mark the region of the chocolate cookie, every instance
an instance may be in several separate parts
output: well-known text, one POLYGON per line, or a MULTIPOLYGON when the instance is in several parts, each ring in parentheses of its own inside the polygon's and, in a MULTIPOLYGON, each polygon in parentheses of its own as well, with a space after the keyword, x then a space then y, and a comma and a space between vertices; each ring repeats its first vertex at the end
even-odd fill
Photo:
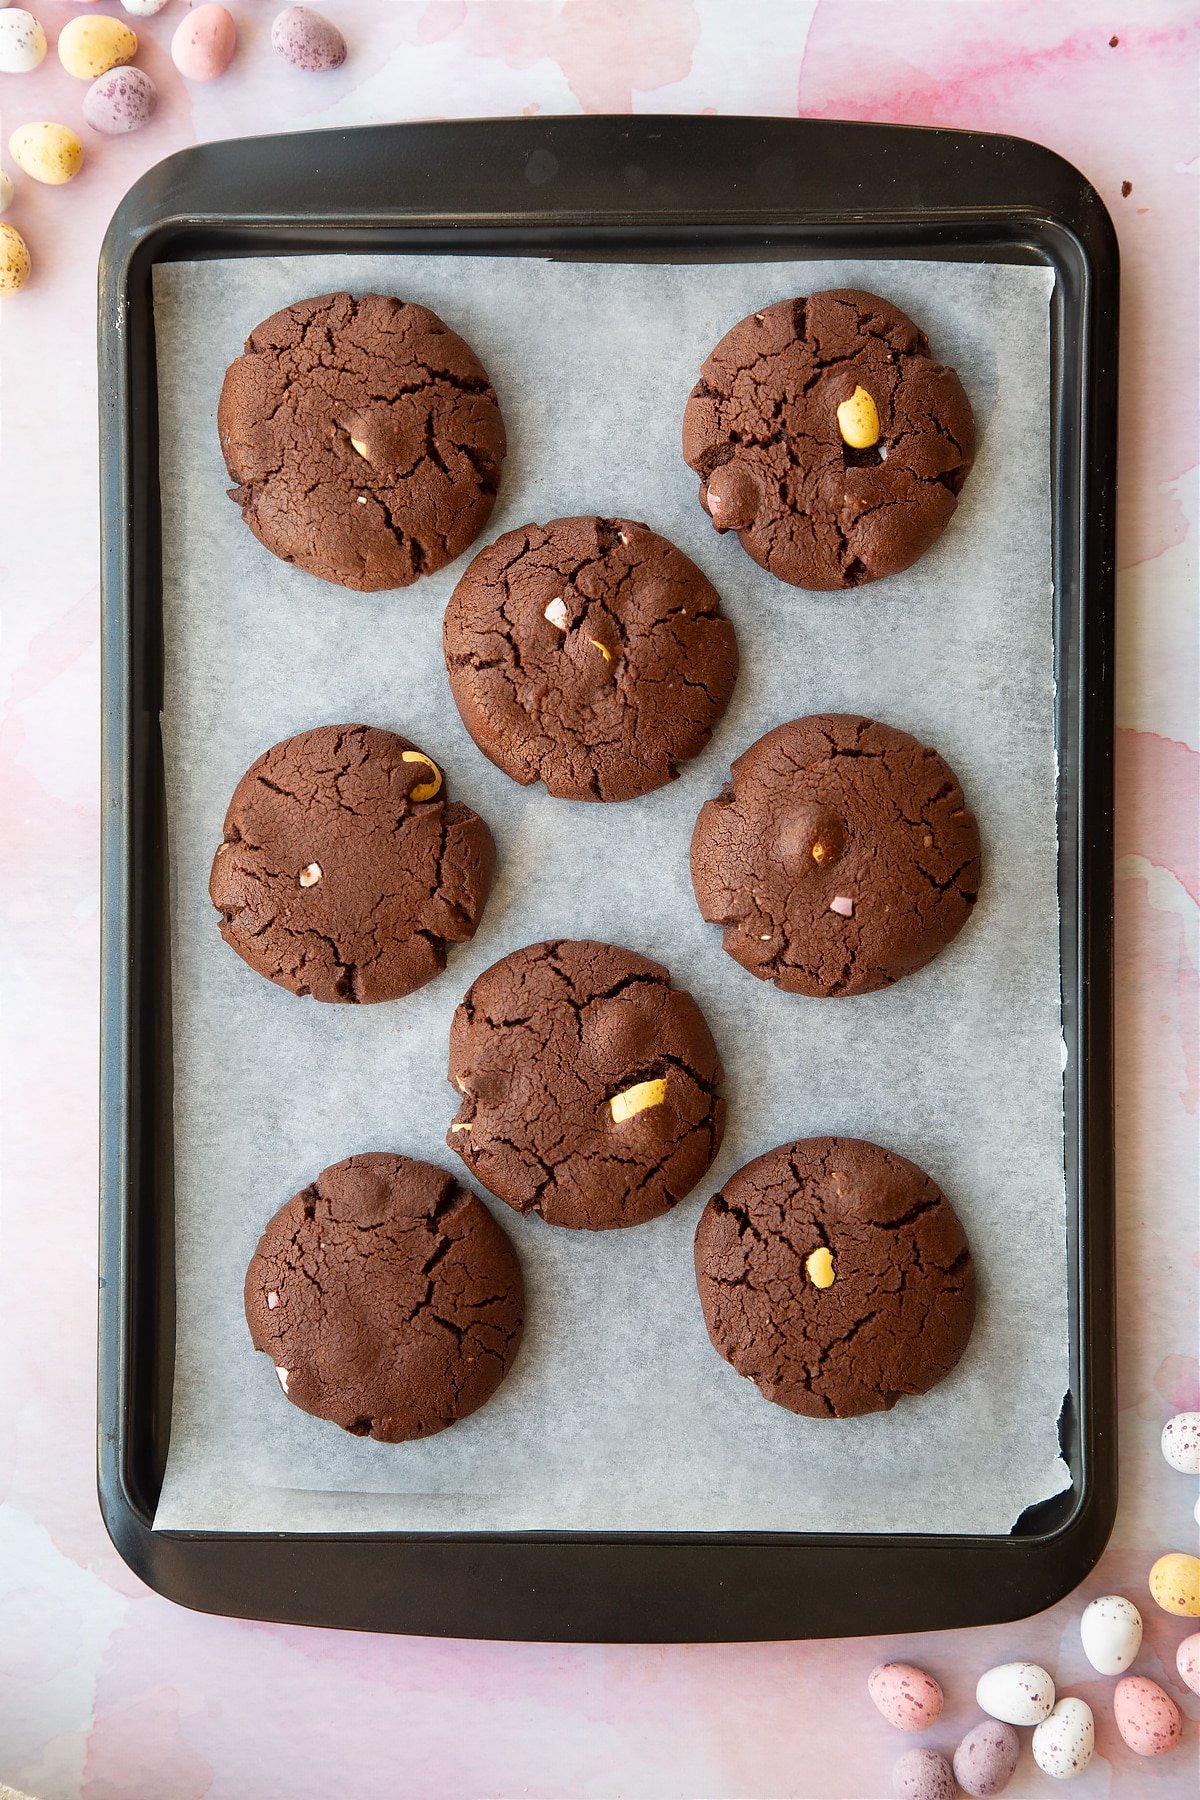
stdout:
POLYGON ((672 988, 667 969, 627 950, 591 941, 554 941, 531 945, 504 958, 477 978, 457 1010, 451 1028, 449 1079, 464 1098, 446 1141, 490 1190, 521 1212, 537 1212, 550 1223, 593 1230, 638 1224, 668 1210, 687 1194, 712 1163, 720 1143, 725 1104, 715 1091, 724 1075, 702 1011, 688 993, 672 988))
POLYGON ((354 724, 316 728, 286 739, 261 755, 238 784, 226 815, 223 840, 214 857, 209 889, 224 938, 252 968, 297 994, 333 1002, 372 1002, 396 998, 421 986, 444 968, 446 943, 472 938, 487 898, 496 857, 488 826, 466 805, 447 802, 442 772, 426 754, 387 730, 354 724))
POLYGON ((956 1214, 931 1178, 902 1156, 863 1140, 825 1136, 782 1145, 742 1167, 705 1206, 695 1236, 696 1276, 707 1329, 715 1348, 769 1399, 800 1415, 844 1417, 890 1409, 902 1395, 925 1393, 955 1368, 970 1338, 975 1314, 975 1279, 968 1242, 956 1214))
POLYGON ((357 1435, 396 1443, 432 1435, 475 1411, 490 1398, 510 1368, 520 1342, 524 1305, 521 1270, 510 1240, 479 1199, 444 1170, 397 1155, 373 1153, 352 1156, 328 1168, 273 1215, 245 1274, 245 1311, 254 1348, 271 1356, 283 1392, 294 1404, 357 1435))
POLYGON ((732 766, 730 783, 700 810, 691 844, 692 882, 704 919, 724 926, 724 949, 753 974, 789 992, 814 996, 859 995, 890 985, 934 958, 964 925, 975 902, 980 880, 980 834, 954 773, 937 753, 902 731, 857 715, 812 715, 778 727, 755 742, 732 766))
POLYGON ((430 310, 385 295, 336 293, 298 303, 271 316, 255 329, 225 377, 218 409, 219 436, 235 499, 255 536, 274 554, 324 580, 363 592, 398 588, 451 562, 475 540, 492 511, 506 448, 505 429, 492 384, 474 352, 430 310))
POLYGON ((637 521, 573 516, 508 532, 476 555, 454 590, 445 616, 444 645, 451 688, 467 729, 486 756, 522 785, 542 781, 553 796, 582 800, 624 800, 663 786, 703 748, 729 700, 739 668, 734 628, 719 612, 719 596, 699 569, 675 546, 637 521))
POLYGON ((849 588, 906 569, 935 542, 951 517, 975 453, 972 409, 955 371, 931 360, 927 338, 905 314, 877 296, 850 290, 832 290, 771 305, 735 324, 710 354, 686 406, 683 427, 684 458, 701 476, 700 499, 718 531, 734 530, 753 559, 784 582, 816 591, 849 588))

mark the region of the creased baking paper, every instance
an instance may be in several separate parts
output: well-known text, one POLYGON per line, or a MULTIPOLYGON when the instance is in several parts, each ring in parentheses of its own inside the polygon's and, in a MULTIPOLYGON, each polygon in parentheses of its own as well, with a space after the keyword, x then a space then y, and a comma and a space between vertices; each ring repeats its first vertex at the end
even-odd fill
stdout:
POLYGON ((746 1529, 1005 1533, 1023 1509, 1067 1485, 1056 1429, 1068 1373, 1053 731, 1048 272, 1030 267, 866 261, 643 265, 402 256, 215 261, 155 268, 161 421, 166 763, 172 891, 178 1341, 171 1443, 157 1526, 220 1529, 746 1529), (214 419, 223 372, 254 324, 280 306, 337 287, 388 292, 429 304, 472 343, 493 376, 512 450, 489 534, 576 511, 641 518, 685 548, 716 584, 739 633, 743 674, 712 745, 667 789, 626 805, 568 804, 514 785, 473 748, 451 702, 439 647, 442 608, 467 559, 401 593, 356 596, 282 564, 256 544, 228 498, 214 419), (512 1374, 485 1409, 436 1438, 402 1447, 353 1438, 285 1403, 268 1359, 253 1353, 242 1314, 243 1272, 268 1215, 327 1164, 359 1149, 388 1149, 459 1168, 443 1137, 456 1107, 445 1073, 450 1015, 472 977, 510 949, 550 935, 606 938, 662 960, 704 1006, 726 1064, 729 1125, 719 1163, 694 1197, 648 1226, 597 1235, 556 1230, 492 1202, 518 1247, 527 1283, 527 1334, 512 1374), (782 586, 707 524, 679 449, 681 411, 705 353, 739 316, 781 298, 830 286, 869 287, 911 312, 964 381, 981 429, 978 462, 945 537, 909 574, 844 595, 811 595, 782 586), (893 991, 825 1002, 781 995, 735 966, 694 906, 686 865, 691 823, 739 750, 778 721, 827 709, 862 711, 914 732, 949 758, 982 825, 986 871, 975 917, 941 958, 893 991), (694 1286, 690 1246, 701 1203, 735 1167, 782 1140, 827 1132, 861 1135, 906 1153, 938 1180, 966 1223, 981 1279, 979 1325, 959 1370, 926 1397, 848 1422, 801 1420, 766 1402, 709 1347, 694 1286), (501 851, 499 879, 475 943, 452 950, 445 975, 407 1000, 364 1008, 302 1001, 258 977, 221 942, 205 887, 233 785, 262 748, 304 727, 353 720, 394 728, 419 744, 445 768, 450 790, 489 820, 501 851))

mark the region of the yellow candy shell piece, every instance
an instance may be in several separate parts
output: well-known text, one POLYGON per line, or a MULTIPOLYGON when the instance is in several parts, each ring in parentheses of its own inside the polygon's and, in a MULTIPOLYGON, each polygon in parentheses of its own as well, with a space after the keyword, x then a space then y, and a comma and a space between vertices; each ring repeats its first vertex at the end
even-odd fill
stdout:
POLYGON ((836 413, 839 430, 844 441, 850 448, 863 449, 872 447, 880 438, 880 422, 877 406, 871 394, 860 386, 856 386, 850 398, 838 405, 836 413))
POLYGON ((20 126, 9 139, 9 148, 15 162, 30 177, 48 185, 60 185, 69 181, 78 173, 83 161, 83 147, 79 139, 69 128, 55 122, 39 121, 20 126))

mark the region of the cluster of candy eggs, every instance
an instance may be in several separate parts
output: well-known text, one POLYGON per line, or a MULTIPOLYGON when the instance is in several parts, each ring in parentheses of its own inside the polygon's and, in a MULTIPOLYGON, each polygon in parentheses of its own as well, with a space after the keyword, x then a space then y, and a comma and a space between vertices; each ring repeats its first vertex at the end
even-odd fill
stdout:
MULTIPOLYGON (((133 27, 111 14, 89 13, 70 18, 58 35, 57 53, 65 72, 89 84, 82 103, 83 121, 95 131, 110 136, 128 133, 146 124, 155 112, 158 95, 150 76, 132 65, 139 44, 133 27)), ((225 73, 234 57, 238 40, 234 18, 225 6, 205 3, 188 11, 173 34, 170 53, 177 69, 189 81, 209 81, 225 73)), ((49 186, 63 185, 77 174, 84 160, 84 144, 71 128, 55 121, 33 121, 18 127, 8 142, 16 166, 32 179, 49 186)), ((322 15, 303 6, 286 6, 274 20, 270 39, 276 52, 294 67, 311 73, 336 69, 346 60, 346 44, 339 30, 322 15)), ((47 55, 47 38, 35 15, 0 0, 0 74, 26 74, 36 69, 47 55)), ((28 279, 31 266, 28 246, 12 225, 0 224, 0 296, 18 292, 28 279)), ((126 14, 139 19, 155 16, 169 0, 120 0, 126 14)), ((0 213, 7 209, 14 194, 10 176, 0 172, 0 213)))

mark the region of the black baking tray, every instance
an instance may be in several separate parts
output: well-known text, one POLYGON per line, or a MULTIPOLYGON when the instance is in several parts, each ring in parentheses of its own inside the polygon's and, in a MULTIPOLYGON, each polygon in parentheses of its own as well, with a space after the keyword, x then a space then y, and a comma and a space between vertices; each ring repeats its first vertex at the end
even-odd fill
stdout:
POLYGON ((1088 181, 1048 149, 1011 137, 836 122, 638 116, 414 124, 215 143, 175 154, 140 180, 118 209, 105 239, 98 276, 103 552, 103 839, 99 1491, 104 1521, 122 1557, 150 1587, 192 1608, 256 1618, 411 1633, 549 1640, 714 1641, 911 1631, 1010 1620, 1045 1608, 1081 1582, 1105 1546, 1116 1508, 1112 1098, 1112 708, 1118 257, 1111 219, 1088 181), (1059 1429, 1071 1487, 1025 1514, 1009 1536, 706 1533, 267 1534, 152 1531, 171 1429, 174 1329, 172 1092, 167 855, 160 714, 163 675, 156 375, 151 276, 156 261, 352 250, 654 259, 867 256, 1037 262, 1053 269, 1052 367, 1055 614, 1071 1376, 1059 1429))

